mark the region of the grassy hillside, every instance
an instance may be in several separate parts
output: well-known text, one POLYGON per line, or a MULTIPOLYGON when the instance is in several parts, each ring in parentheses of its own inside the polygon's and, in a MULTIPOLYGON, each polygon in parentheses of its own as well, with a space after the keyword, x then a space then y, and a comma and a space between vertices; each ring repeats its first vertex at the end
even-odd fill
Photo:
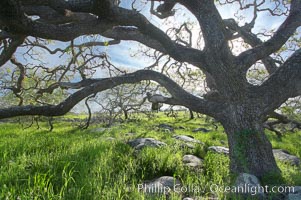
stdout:
MULTIPOLYGON (((197 185, 203 189, 197 192, 184 192, 184 196, 211 196, 209 186, 210 184, 229 185, 231 181, 228 170, 229 160, 227 156, 207 151, 207 147, 212 145, 227 146, 226 137, 221 126, 216 131, 211 123, 206 123, 204 119, 188 120, 188 116, 182 116, 177 119, 164 117, 161 113, 152 119, 142 118, 130 122, 118 124, 110 128, 100 129, 101 125, 94 125, 87 130, 73 128, 70 122, 55 122, 55 129, 49 133, 46 123, 39 129, 33 127, 23 130, 20 124, 12 123, 0 123, 0 199, 85 199, 90 200, 109 199, 166 199, 166 196, 154 197, 138 192, 137 184, 162 176, 172 176, 178 179, 185 185, 197 185), (151 137, 167 143, 167 146, 160 148, 146 148, 138 152, 125 143, 129 140, 143 137, 151 137), (173 138, 173 134, 184 135, 189 135, 205 143, 205 145, 196 145, 195 149, 181 148, 181 143, 173 138), (204 168, 193 170, 183 165, 182 158, 184 154, 192 154, 204 159, 204 168), (175 128, 174 133, 157 127, 163 123, 169 124, 175 128), (199 132, 195 133, 191 131, 201 126, 213 131, 207 133, 199 132)), ((301 132, 287 134, 280 140, 272 133, 267 133, 272 142, 274 148, 282 148, 299 157, 301 156, 301 132)), ((283 174, 283 180, 281 181, 268 177, 262 181, 267 184, 301 185, 301 173, 299 168, 278 162, 283 174)), ((216 197, 223 198, 224 193, 216 193, 216 197)), ((173 199, 181 199, 180 195, 174 194, 173 199)))

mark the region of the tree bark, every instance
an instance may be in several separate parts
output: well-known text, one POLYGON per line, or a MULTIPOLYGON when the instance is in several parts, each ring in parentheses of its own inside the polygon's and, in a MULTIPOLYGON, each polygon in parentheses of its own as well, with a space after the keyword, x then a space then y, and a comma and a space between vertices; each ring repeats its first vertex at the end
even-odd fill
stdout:
POLYGON ((192 110, 190 108, 189 110, 190 116, 190 120, 194 119, 194 114, 192 110))
POLYGON ((128 120, 129 119, 128 115, 128 111, 125 109, 123 109, 123 113, 124 113, 125 120, 128 120))
MULTIPOLYGON (((223 125, 228 136, 228 140, 230 157, 230 168, 231 172, 235 174, 242 173, 249 173, 261 178, 266 175, 272 174, 275 175, 280 175, 281 172, 277 166, 272 150, 272 146, 265 134, 262 121, 257 113, 249 113, 250 109, 247 109, 240 106, 234 106, 228 116, 222 122, 223 125)), ((253 111, 257 109, 252 108, 253 111)))

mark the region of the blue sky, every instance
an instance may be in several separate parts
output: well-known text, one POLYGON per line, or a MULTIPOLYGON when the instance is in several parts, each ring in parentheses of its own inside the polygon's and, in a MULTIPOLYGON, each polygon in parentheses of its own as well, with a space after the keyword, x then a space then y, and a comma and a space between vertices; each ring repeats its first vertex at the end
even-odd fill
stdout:
MULTIPOLYGON (((117 45, 112 45, 105 47, 100 47, 96 48, 100 51, 106 52, 109 56, 112 62, 118 67, 127 68, 134 71, 135 70, 142 69, 152 64, 153 60, 140 56, 132 57, 132 55, 138 51, 141 47, 135 42, 127 41, 123 41, 117 45)), ((185 11, 183 7, 178 5, 174 8, 178 11, 175 16, 170 17, 166 20, 161 20, 155 16, 151 16, 149 12, 149 4, 142 3, 142 4, 137 5, 137 9, 143 14, 155 25, 165 30, 171 27, 175 26, 179 26, 185 21, 187 17, 196 24, 194 17, 186 11, 185 11)), ((258 32, 264 29, 269 30, 278 28, 285 18, 286 17, 273 17, 267 12, 259 13, 253 32, 258 32)), ((230 5, 222 6, 218 6, 218 9, 223 18, 233 18, 235 13, 238 9, 238 4, 232 4, 230 5)), ((48 63, 52 66, 57 65, 64 64, 67 58, 64 56, 60 58, 56 55, 55 56, 47 54, 46 53, 42 60, 48 63)), ((242 25, 246 22, 250 22, 253 16, 253 11, 250 9, 239 13, 245 18, 241 24, 242 25)), ((66 47, 69 43, 57 42, 49 46, 52 50, 58 47, 66 47)), ((25 50, 24 48, 20 48, 17 53, 17 57, 21 62, 26 63, 22 56, 25 50)), ((131 7, 131 1, 125 0, 121 0, 121 6, 127 8, 131 7)), ((191 30, 195 35, 193 40, 196 41, 200 27, 196 26, 191 30)), ((100 70, 96 73, 96 77, 105 77, 104 73, 100 70)), ((86 41, 81 38, 76 39, 76 43, 80 43, 86 41)), ((105 41, 108 39, 99 37, 99 41, 105 41)), ((238 50, 240 47, 238 43, 238 50)))
MULTIPOLYGON (((142 69, 148 66, 152 63, 152 59, 142 58, 141 56, 137 57, 132 57, 132 55, 138 51, 141 47, 135 42, 127 41, 123 41, 117 45, 113 45, 106 47, 99 47, 98 50, 107 52, 113 63, 120 67, 134 69, 132 70, 142 69)), ((162 20, 156 17, 149 14, 149 4, 139 3, 141 4, 137 4, 137 9, 142 11, 141 12, 149 18, 152 23, 156 25, 165 30, 173 26, 178 26, 186 20, 182 13, 178 13, 173 17, 171 17, 166 20, 162 20)), ((264 29, 276 29, 282 23, 285 18, 283 17, 273 17, 267 12, 263 12, 258 15, 257 22, 253 31, 256 32, 260 31, 264 29)), ((218 6, 219 11, 223 18, 233 18, 235 13, 238 8, 238 4, 229 4, 231 5, 218 6)), ((59 58, 55 56, 47 54, 43 59, 43 60, 51 65, 57 65, 61 64, 65 57, 59 58)), ((253 16, 252 9, 250 9, 239 13, 246 17, 242 24, 251 20, 253 16)), ((132 1, 126 0, 121 0, 121 6, 126 8, 130 8, 132 1)), ((53 49, 57 47, 64 47, 68 44, 60 42, 57 42, 49 47, 53 49)), ((195 26, 192 30, 195 35, 193 39, 196 41, 198 32, 199 32, 199 27, 195 26)), ((25 50, 20 49, 18 58, 22 61, 26 62, 21 55, 25 50)), ((184 11, 186 16, 196 23, 193 16, 184 11)), ((183 7, 177 6, 174 8, 179 11, 183 10, 183 7)), ((84 40, 80 39, 76 39, 76 43, 80 43, 84 40)), ((106 39, 102 37, 101 41, 106 41, 106 39)))
MULTIPOLYGON (((121 45, 113 46, 109 47, 109 51, 108 52, 114 62, 121 65, 127 66, 131 68, 137 69, 142 68, 146 66, 151 63, 140 58, 134 58, 129 56, 135 49, 135 47, 139 48, 136 43, 130 42, 122 42, 121 45), (131 47, 131 50, 128 48, 131 47)), ((183 12, 167 19, 168 20, 162 20, 156 17, 149 14, 149 4, 145 5, 137 5, 138 10, 142 8, 141 12, 148 17, 153 24, 157 25, 164 30, 166 30, 173 26, 178 26, 187 19, 183 16, 183 12)), ((255 26, 256 27, 252 30, 256 33, 264 30, 268 30, 277 29, 282 22, 284 21, 285 17, 275 17, 271 16, 268 12, 262 12, 258 14, 255 26)), ((238 9, 238 4, 231 4, 224 6, 218 6, 218 9, 223 18, 234 18, 234 14, 238 9)), ((247 10, 240 13, 246 18, 242 23, 243 24, 246 22, 250 22, 253 16, 253 12, 252 8, 247 10)), ((131 6, 131 1, 126 0, 121 2, 121 6, 127 8, 131 6)), ((196 40, 199 27, 197 26, 192 30, 195 34, 194 40, 196 40)), ((194 17, 186 12, 186 17, 189 17, 193 22, 194 17)), ((175 9, 179 11, 184 9, 180 6, 176 6, 175 9)))

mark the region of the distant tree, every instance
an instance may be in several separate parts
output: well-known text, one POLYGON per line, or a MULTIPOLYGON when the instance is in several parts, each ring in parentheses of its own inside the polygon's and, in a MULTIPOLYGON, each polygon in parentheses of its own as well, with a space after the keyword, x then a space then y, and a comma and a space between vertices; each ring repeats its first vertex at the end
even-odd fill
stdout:
POLYGON ((132 1, 132 9, 120 7, 127 1, 101 0, 1 0, 0 5, 0 37, 1 43, 0 66, 12 65, 13 72, 9 72, 11 83, 2 88, 10 91, 17 97, 29 90, 24 85, 29 69, 42 71, 46 74, 42 80, 36 80, 35 76, 30 76, 32 83, 36 83, 30 90, 36 92, 35 97, 31 92, 27 98, 35 98, 35 102, 20 103, 16 106, 0 109, 0 118, 30 115, 56 116, 65 114, 79 102, 93 94, 124 84, 137 83, 144 80, 152 80, 166 88, 170 96, 163 99, 161 103, 184 106, 195 112, 206 114, 218 120, 223 126, 227 134, 230 151, 230 168, 233 173, 247 172, 261 177, 270 173, 281 174, 272 153, 272 147, 264 132, 264 123, 268 117, 287 100, 301 95, 301 50, 299 45, 282 60, 276 56, 291 39, 300 37, 298 30, 301 24, 301 0, 284 1, 276 0, 268 2, 264 1, 218 0, 148 0, 150 11, 145 17, 134 5, 145 1, 132 1), (94 79, 92 75, 98 67, 104 67, 109 71, 112 66, 106 56, 97 50, 97 46, 117 45, 121 41, 135 41, 166 55, 179 63, 185 63, 195 66, 206 76, 207 87, 211 89, 202 97, 191 94, 163 73, 150 70, 141 70, 131 73, 124 73, 106 78, 94 79), (198 29, 197 33, 191 31, 189 27, 180 22, 174 32, 165 31, 162 26, 155 26, 147 16, 153 15, 162 19, 171 18, 178 12, 184 13, 182 18, 193 18, 198 29), (255 26, 261 13, 268 13, 284 20, 277 30, 272 31, 270 36, 257 31, 255 26), (239 10, 245 10, 252 14, 253 19, 245 19, 239 15, 237 19, 222 19, 217 7, 235 4, 239 10), (45 63, 41 63, 34 52, 40 47, 50 55, 61 55, 63 60, 69 59, 69 65, 61 64, 52 68, 45 63), (247 75, 259 61, 269 74, 260 85, 248 80, 247 75), (79 37, 93 35, 94 37, 103 36, 114 40, 102 42, 97 41, 75 44, 74 40, 79 37), (51 102, 51 97, 59 88, 70 91, 67 98, 59 103, 51 102), (56 50, 51 50, 50 40, 69 42, 69 46, 61 43, 56 50), (31 56, 36 61, 30 64, 28 60, 16 55, 21 49, 25 57, 31 56), (199 45, 195 45, 193 37, 186 37, 184 33, 200 36, 199 45), (235 47, 238 41, 242 41, 244 46, 235 47), (48 97, 43 99, 44 94, 48 97))
POLYGON ((107 125, 112 125, 117 118, 122 118, 127 121, 130 117, 130 113, 140 111, 145 107, 146 97, 144 94, 146 89, 146 84, 139 84, 141 85, 135 84, 130 85, 125 83, 125 85, 121 85, 101 93, 101 94, 90 100, 92 104, 93 103, 98 106, 94 106, 94 109, 103 116, 105 114, 108 120, 107 125))

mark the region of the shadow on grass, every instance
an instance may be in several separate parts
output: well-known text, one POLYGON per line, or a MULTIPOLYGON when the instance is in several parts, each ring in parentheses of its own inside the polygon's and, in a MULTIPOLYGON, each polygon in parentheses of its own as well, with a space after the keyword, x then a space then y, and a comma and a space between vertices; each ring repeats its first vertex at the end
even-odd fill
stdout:
POLYGON ((130 151, 128 146, 120 143, 114 145, 97 139, 105 133, 89 134, 86 133, 90 131, 83 131, 76 129, 72 129, 61 133, 58 132, 49 134, 42 130, 38 131, 27 137, 23 135, 16 134, 16 139, 7 142, 7 146, 1 146, 1 151, 4 151, 6 158, 1 158, 3 162, 0 165, 2 171, 0 183, 0 187, 8 187, 0 192, 0 199, 5 198, 3 195, 10 194, 10 198, 15 199, 19 196, 25 198, 31 198, 25 195, 32 195, 43 196, 43 198, 48 198, 52 190, 54 196, 64 199, 93 199, 96 190, 99 195, 108 183, 113 184, 112 180, 123 170, 126 163, 126 152, 130 151), (41 194, 42 190, 47 190, 48 195, 45 193, 41 194), (11 146, 8 143, 13 141, 17 141, 11 146), (7 175, 2 175, 6 173, 7 171, 7 175))

